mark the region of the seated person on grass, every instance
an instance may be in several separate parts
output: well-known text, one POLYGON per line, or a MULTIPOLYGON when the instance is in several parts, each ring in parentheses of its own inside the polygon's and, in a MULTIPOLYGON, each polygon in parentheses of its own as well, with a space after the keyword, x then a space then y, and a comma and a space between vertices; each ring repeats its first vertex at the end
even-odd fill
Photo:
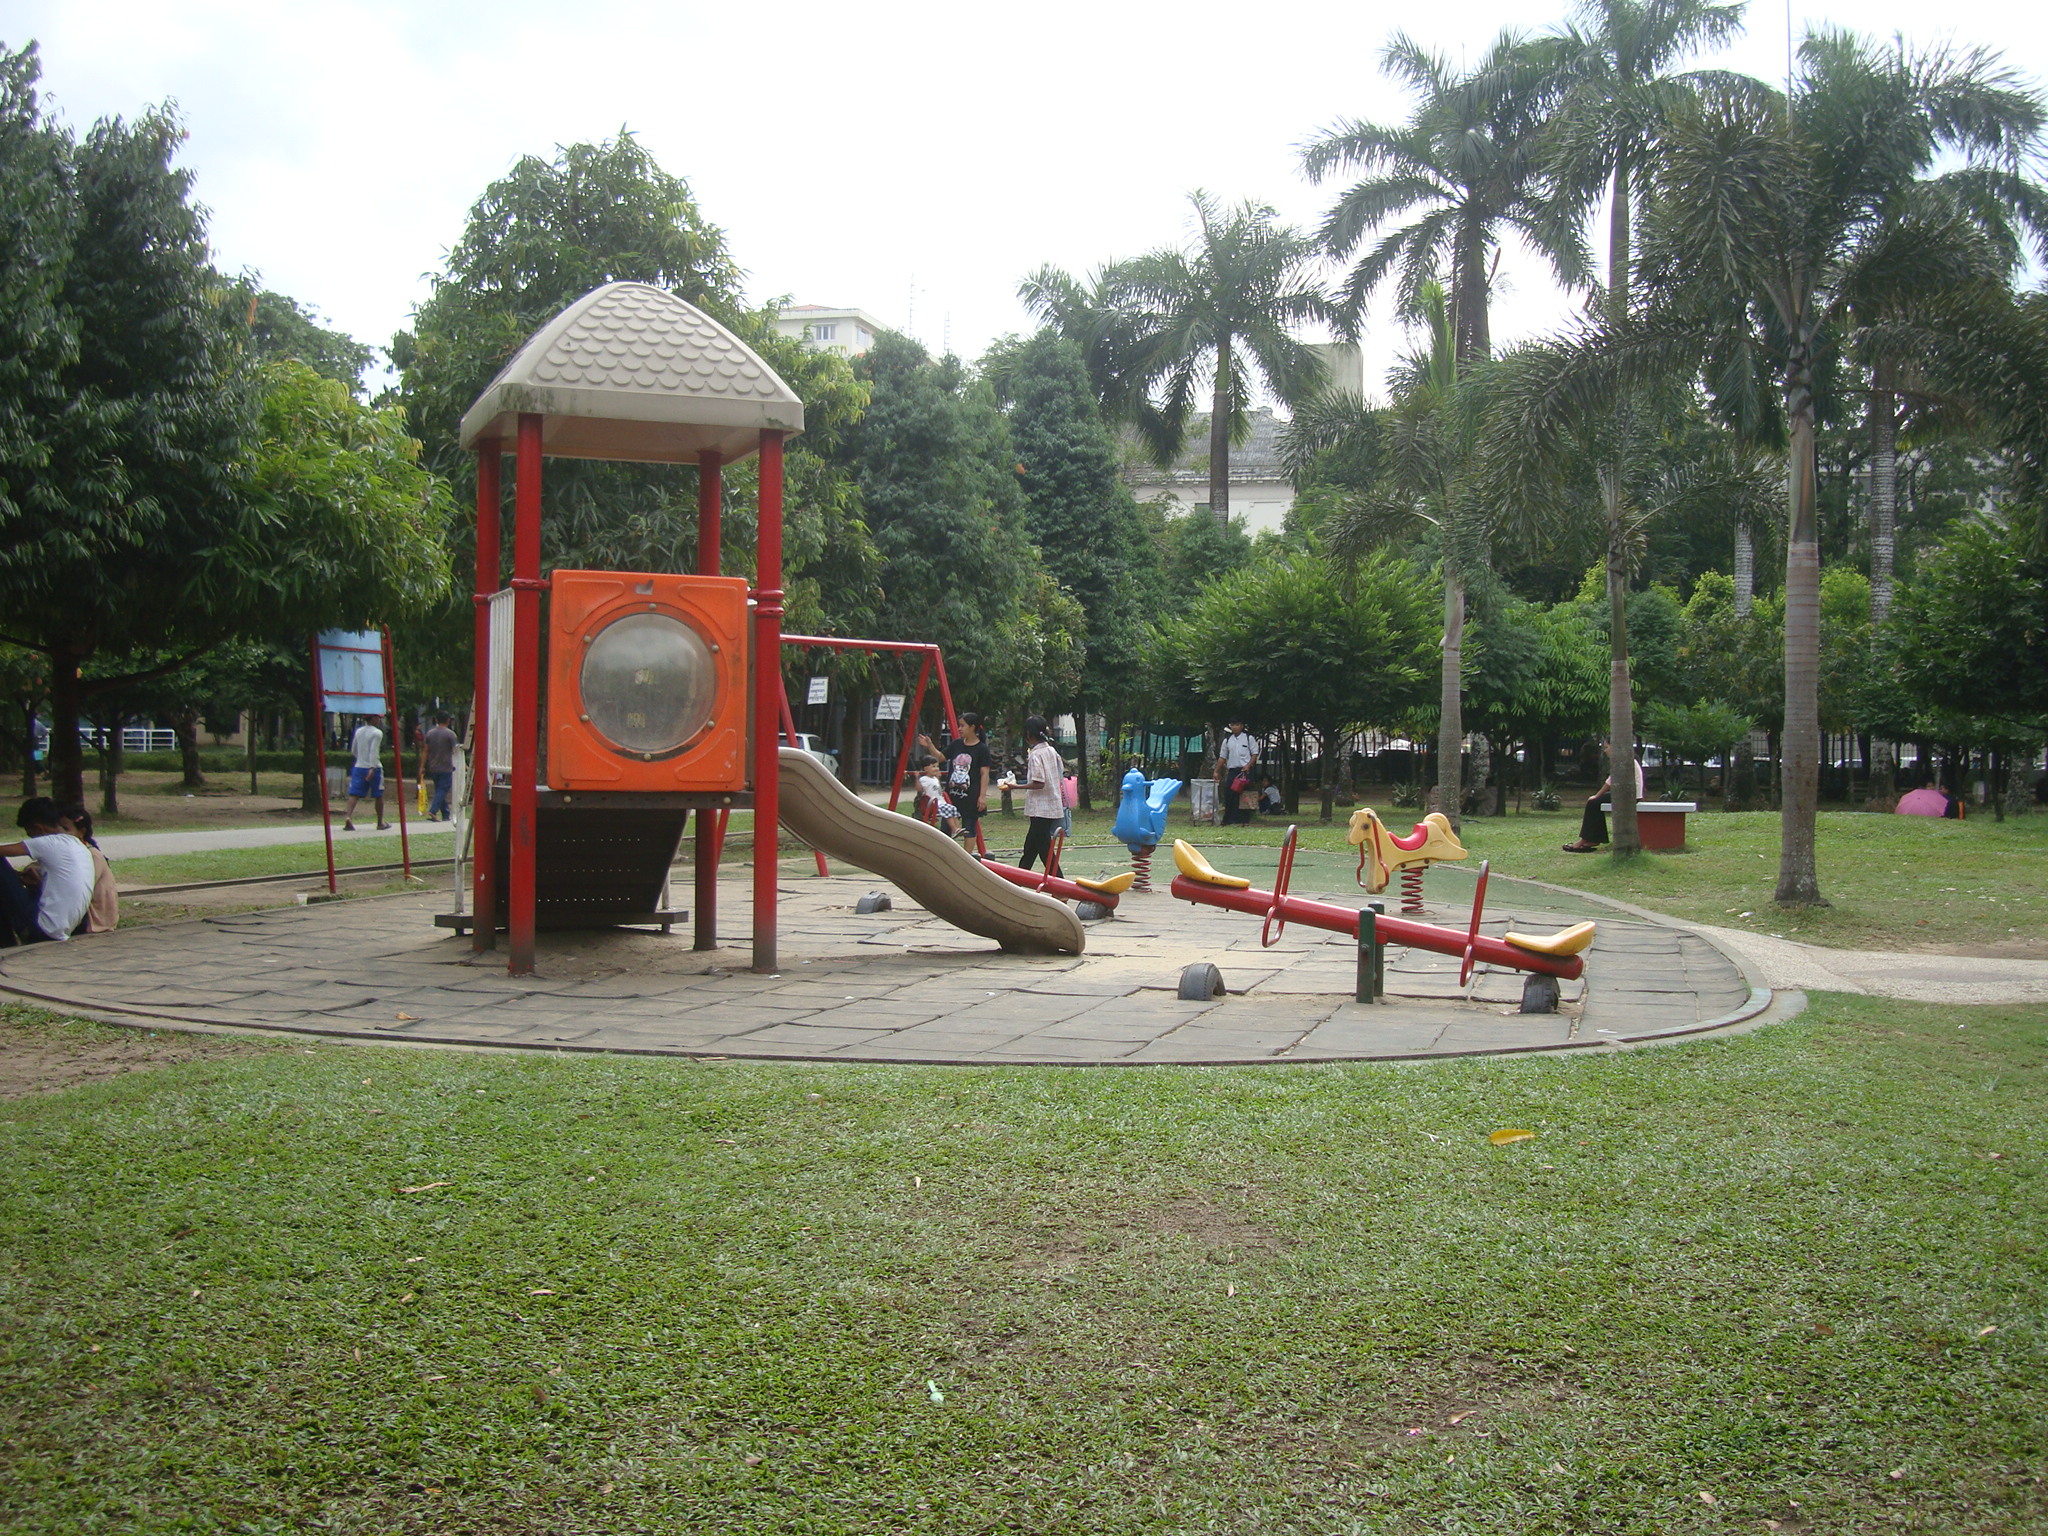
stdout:
POLYGON ((94 865, 86 845, 64 829, 58 805, 46 797, 36 797, 22 804, 16 821, 26 835, 23 841, 0 846, 0 920, 12 942, 23 944, 68 940, 87 914, 93 895, 94 865), (18 855, 34 859, 36 868, 27 879, 7 861, 18 855))
POLYGON ((60 807, 60 818, 65 830, 87 846, 93 863, 94 877, 92 896, 83 931, 89 934, 113 931, 118 925, 118 889, 116 880, 105 856, 96 842, 91 814, 82 803, 74 802, 60 807))

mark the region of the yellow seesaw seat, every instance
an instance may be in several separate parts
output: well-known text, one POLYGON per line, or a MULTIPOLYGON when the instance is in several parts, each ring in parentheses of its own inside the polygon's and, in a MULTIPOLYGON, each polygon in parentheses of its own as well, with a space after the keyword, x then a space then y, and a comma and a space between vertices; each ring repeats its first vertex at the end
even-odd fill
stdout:
POLYGON ((1510 932, 1503 934, 1506 943, 1530 952, 1560 958, 1578 955, 1589 947, 1595 936, 1596 926, 1594 922, 1586 921, 1547 936, 1526 935, 1510 932))
POLYGON ((1073 883, 1093 892, 1109 895, 1120 895, 1129 890, 1136 879, 1135 871, 1125 871, 1105 880, 1095 880, 1072 876, 1073 883))
POLYGON ((1173 846, 1174 862, 1180 874, 1195 882, 1227 889, 1248 889, 1251 883, 1249 879, 1225 875, 1211 866, 1201 853, 1185 840, 1176 839, 1173 846))

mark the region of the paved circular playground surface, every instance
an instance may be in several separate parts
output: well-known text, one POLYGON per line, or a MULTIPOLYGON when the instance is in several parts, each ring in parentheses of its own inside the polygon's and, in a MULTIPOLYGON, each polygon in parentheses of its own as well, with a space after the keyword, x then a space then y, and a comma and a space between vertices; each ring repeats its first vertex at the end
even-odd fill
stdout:
MULTIPOLYGON (((1266 950, 1257 920, 1174 900, 1164 893, 1128 895, 1114 920, 1090 925, 1085 956, 1013 956, 936 919, 893 892, 895 911, 859 917, 856 899, 885 885, 862 873, 810 879, 788 864, 783 875, 779 975, 753 975, 746 939, 749 885, 740 870, 721 881, 724 948, 696 953, 687 930, 541 935, 537 975, 508 977, 502 950, 481 956, 431 921, 450 901, 444 891, 245 913, 120 931, 102 938, 0 952, 0 990, 116 1022, 254 1028, 424 1043, 762 1058, 965 1063, 1215 1063, 1371 1059, 1598 1047, 1739 1025, 1771 1001, 1728 953, 1689 928, 1567 908, 1555 893, 1495 881, 1484 931, 1546 931, 1594 915, 1600 926, 1584 978, 1566 984, 1557 1014, 1520 1015, 1521 974, 1482 968, 1461 988, 1457 959, 1393 947, 1386 954, 1387 1002, 1355 1003, 1355 947, 1351 939, 1296 926, 1266 950), (1204 959, 1219 966, 1230 993, 1205 1003, 1177 998, 1181 968, 1204 959)), ((1463 928, 1470 881, 1446 883, 1431 917, 1463 928)))

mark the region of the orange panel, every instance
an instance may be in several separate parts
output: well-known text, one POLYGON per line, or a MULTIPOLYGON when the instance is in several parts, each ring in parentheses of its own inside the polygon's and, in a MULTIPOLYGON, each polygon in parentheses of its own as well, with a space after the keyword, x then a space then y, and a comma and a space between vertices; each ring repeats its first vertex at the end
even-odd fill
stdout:
POLYGON ((652 792, 741 790, 747 786, 747 583, 742 579, 687 575, 557 570, 551 577, 547 782, 553 789, 652 792))

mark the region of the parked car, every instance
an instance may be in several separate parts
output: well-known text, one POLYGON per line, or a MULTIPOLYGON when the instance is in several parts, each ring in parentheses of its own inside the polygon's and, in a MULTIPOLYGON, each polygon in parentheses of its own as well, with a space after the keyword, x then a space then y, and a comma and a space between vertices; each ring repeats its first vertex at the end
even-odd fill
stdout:
POLYGON ((836 776, 838 772, 838 759, 836 753, 824 748, 819 737, 811 733, 798 732, 795 737, 797 749, 809 755, 829 772, 836 776))

